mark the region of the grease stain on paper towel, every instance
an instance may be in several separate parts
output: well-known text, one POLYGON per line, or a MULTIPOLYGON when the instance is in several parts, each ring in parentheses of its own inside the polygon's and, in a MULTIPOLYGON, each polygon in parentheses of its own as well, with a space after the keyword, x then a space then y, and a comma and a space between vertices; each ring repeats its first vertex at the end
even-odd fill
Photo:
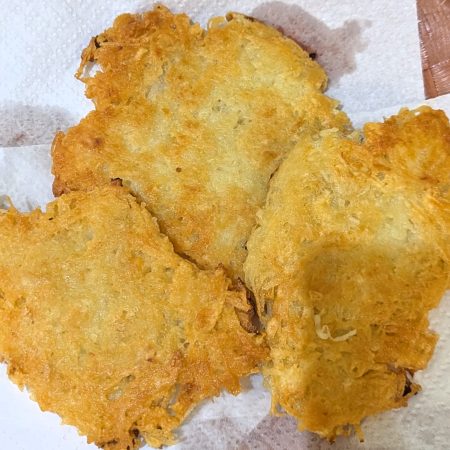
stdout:
POLYGON ((64 130, 75 122, 71 114, 62 108, 54 107, 31 106, 18 103, 8 103, 0 106, 0 147, 16 147, 51 143, 57 130, 64 130))
POLYGON ((310 14, 299 6, 294 4, 289 5, 279 1, 275 1, 262 4, 254 9, 251 14, 255 18, 275 27, 295 41, 303 48, 316 58, 319 63, 323 66, 329 78, 329 85, 335 85, 343 75, 356 71, 356 54, 363 51, 367 47, 367 43, 363 38, 363 30, 371 26, 371 22, 367 20, 346 20, 340 28, 332 29, 323 22, 310 14))

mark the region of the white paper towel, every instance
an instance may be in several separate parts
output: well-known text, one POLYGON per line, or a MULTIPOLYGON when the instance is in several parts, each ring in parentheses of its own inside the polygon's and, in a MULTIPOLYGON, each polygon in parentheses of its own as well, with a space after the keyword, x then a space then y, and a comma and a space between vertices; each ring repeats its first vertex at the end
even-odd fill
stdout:
MULTIPOLYGON (((119 12, 140 11, 151 7, 151 2, 132 0, 109 2, 47 0, 38 2, 0 0, 1 15, 0 21, 0 145, 8 148, 0 148, 0 194, 8 194, 18 207, 25 210, 44 204, 51 198, 51 185, 49 145, 55 130, 77 122, 92 106, 83 96, 84 85, 73 78, 81 51, 91 37, 109 25, 119 12)), ((397 112, 401 105, 422 103, 423 95, 415 0, 389 1, 302 0, 281 2, 243 1, 165 1, 173 10, 186 12, 204 25, 210 16, 221 15, 231 10, 247 13, 279 27, 316 54, 330 75, 330 94, 340 99, 356 125, 397 112)), ((247 391, 237 397, 226 394, 200 406, 180 431, 181 442, 174 449, 260 450, 279 449, 327 449, 331 446, 310 433, 298 433, 294 419, 269 417, 270 394, 262 387, 261 377, 255 376, 248 382, 247 391)), ((425 390, 410 401, 410 407, 367 419, 363 427, 366 437, 364 446, 353 439, 339 439, 333 449, 444 449, 450 441, 450 391, 447 381, 450 364, 450 305, 448 297, 431 315, 432 326, 441 336, 433 359, 427 371, 416 375, 425 390)), ((61 426, 58 415, 40 412, 39 407, 7 380, 5 367, 0 365, 0 449, 84 450, 90 448, 73 427, 61 426)), ((444 108, 450 114, 450 96, 432 101, 433 106, 444 108)))

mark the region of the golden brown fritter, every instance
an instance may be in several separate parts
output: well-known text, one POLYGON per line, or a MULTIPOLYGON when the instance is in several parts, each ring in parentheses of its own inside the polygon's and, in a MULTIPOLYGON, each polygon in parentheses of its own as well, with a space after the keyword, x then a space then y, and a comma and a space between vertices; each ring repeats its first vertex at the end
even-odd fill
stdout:
POLYGON ((425 368, 432 355, 437 336, 428 329, 428 312, 437 305, 449 282, 450 178, 450 126, 444 113, 424 107, 414 111, 404 110, 382 123, 366 124, 364 136, 345 137, 336 130, 327 130, 296 147, 283 162, 272 181, 265 207, 258 216, 259 226, 248 241, 249 255, 244 267, 248 284, 254 291, 260 313, 265 324, 271 351, 271 361, 264 369, 273 396, 273 411, 280 407, 298 419, 300 428, 310 430, 330 439, 351 432, 352 425, 360 434, 359 424, 365 416, 406 405, 408 398, 421 388, 411 378, 415 371, 425 368))
POLYGON ((74 425, 91 441, 104 448, 121 450, 137 448, 142 439, 154 446, 173 443, 173 431, 197 403, 226 389, 235 394, 240 391, 239 377, 255 372, 267 353, 261 337, 249 334, 240 327, 233 307, 245 305, 245 292, 229 290, 230 282, 221 271, 203 271, 177 255, 168 239, 159 232, 155 219, 122 188, 107 187, 87 193, 79 192, 67 194, 49 204, 45 213, 39 210, 23 215, 13 209, 0 215, 0 358, 7 362, 9 377, 21 387, 26 386, 42 409, 57 412, 65 423, 74 425))
POLYGON ((96 109, 69 131, 56 137, 53 148, 54 191, 56 195, 72 190, 85 190, 112 182, 121 183, 140 199, 144 200, 179 253, 185 254, 204 268, 215 268, 222 265, 230 276, 243 278, 242 265, 246 255, 245 244, 255 222, 255 213, 265 200, 269 178, 283 156, 298 142, 301 131, 335 127, 344 128, 348 126, 347 116, 336 109, 338 103, 321 93, 327 82, 325 73, 299 46, 272 28, 238 13, 212 19, 206 31, 183 14, 175 15, 160 5, 146 14, 118 16, 112 27, 94 38, 84 52, 78 74, 87 86, 87 96, 94 101, 96 109), (94 76, 83 76, 87 66, 94 62, 102 69, 94 76))

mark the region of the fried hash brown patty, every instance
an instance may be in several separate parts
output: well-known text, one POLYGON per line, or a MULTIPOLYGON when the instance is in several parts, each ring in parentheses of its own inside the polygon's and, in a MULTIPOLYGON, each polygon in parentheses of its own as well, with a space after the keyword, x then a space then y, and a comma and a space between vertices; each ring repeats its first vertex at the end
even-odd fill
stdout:
POLYGON ((416 111, 403 110, 383 123, 369 123, 364 128, 364 140, 343 137, 337 130, 329 130, 292 151, 280 167, 272 182, 265 207, 258 217, 259 226, 248 241, 249 255, 244 267, 248 284, 254 291, 259 311, 266 327, 272 360, 265 369, 268 384, 272 390, 274 412, 279 406, 298 419, 300 428, 310 430, 330 439, 351 432, 351 424, 360 433, 359 425, 363 417, 407 404, 407 399, 421 388, 411 380, 414 372, 426 368, 438 337, 428 329, 428 312, 437 305, 449 282, 450 168, 450 127, 444 113, 424 107, 416 111))
POLYGON ((272 28, 239 14, 211 19, 207 32, 183 14, 175 16, 163 6, 144 14, 119 16, 112 27, 94 38, 83 53, 79 75, 87 86, 86 95, 94 101, 96 109, 69 131, 56 137, 53 148, 54 195, 73 190, 85 190, 112 182, 121 183, 146 203, 159 222, 162 231, 169 236, 177 252, 185 254, 205 269, 223 265, 230 276, 243 278, 242 265, 246 255, 245 245, 255 221, 255 213, 265 200, 268 181, 281 159, 296 143, 302 130, 349 126, 345 113, 336 110, 337 102, 320 93, 326 84, 326 74, 299 46, 272 28), (92 61, 102 69, 91 77, 82 74, 92 61))
POLYGON ((228 289, 229 281, 221 271, 203 271, 177 255, 168 239, 160 233, 154 218, 121 188, 107 187, 87 193, 70 193, 49 204, 45 213, 37 210, 29 214, 20 214, 15 209, 0 214, 0 357, 8 363, 9 377, 21 387, 26 386, 42 409, 57 412, 65 423, 74 425, 91 441, 104 448, 121 450, 137 448, 143 439, 153 447, 174 442, 172 432, 196 404, 208 397, 218 395, 223 388, 235 394, 240 390, 239 378, 257 370, 258 363, 267 355, 260 336, 248 334, 240 326, 233 307, 245 303, 245 293, 228 289))

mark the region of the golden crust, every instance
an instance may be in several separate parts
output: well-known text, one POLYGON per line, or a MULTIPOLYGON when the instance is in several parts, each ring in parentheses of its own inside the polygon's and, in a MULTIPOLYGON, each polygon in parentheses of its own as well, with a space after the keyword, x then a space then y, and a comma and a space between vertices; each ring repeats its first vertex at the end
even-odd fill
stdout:
POLYGON ((155 219, 121 188, 107 187, 87 193, 70 193, 49 204, 45 213, 39 210, 23 215, 13 209, 0 215, 0 359, 7 361, 9 377, 21 387, 26 386, 43 410, 54 411, 100 447, 119 450, 138 448, 143 437, 152 447, 172 443, 174 439, 172 432, 199 402, 226 389, 235 394, 240 390, 239 378, 255 371, 267 353, 262 337, 247 333, 240 326, 233 308, 245 302, 245 291, 228 290, 230 282, 221 271, 203 271, 175 254, 169 240, 159 232, 155 219))
POLYGON ((331 439, 350 432, 353 425, 358 432, 361 420, 369 415, 406 405, 408 398, 421 388, 409 378, 415 371, 425 368, 432 355, 437 336, 428 329, 428 311, 437 305, 449 281, 450 177, 450 125, 444 113, 424 107, 414 111, 404 110, 382 123, 366 124, 364 141, 356 133, 349 138, 334 130, 323 131, 318 139, 307 139, 289 154, 272 180, 266 205, 259 215, 259 226, 248 241, 249 254, 244 266, 247 283, 254 291, 271 348, 271 361, 264 370, 273 395, 273 408, 281 407, 299 420, 299 426, 331 439))
POLYGON ((242 277, 242 265, 246 255, 245 244, 253 226, 255 213, 265 199, 269 179, 281 159, 297 142, 301 131, 335 127, 344 128, 349 126, 347 115, 337 110, 337 102, 321 94, 326 82, 326 74, 301 48, 272 28, 239 14, 211 19, 207 32, 183 14, 176 15, 160 6, 142 15, 125 14, 116 19, 112 28, 95 37, 84 51, 78 75, 87 85, 86 93, 95 103, 96 109, 69 131, 56 137, 53 148, 54 191, 56 195, 72 190, 87 190, 118 179, 137 197, 144 200, 179 253, 187 255, 205 269, 221 266, 235 279, 242 277), (94 61, 102 68, 94 77, 85 76, 86 66, 94 61))

